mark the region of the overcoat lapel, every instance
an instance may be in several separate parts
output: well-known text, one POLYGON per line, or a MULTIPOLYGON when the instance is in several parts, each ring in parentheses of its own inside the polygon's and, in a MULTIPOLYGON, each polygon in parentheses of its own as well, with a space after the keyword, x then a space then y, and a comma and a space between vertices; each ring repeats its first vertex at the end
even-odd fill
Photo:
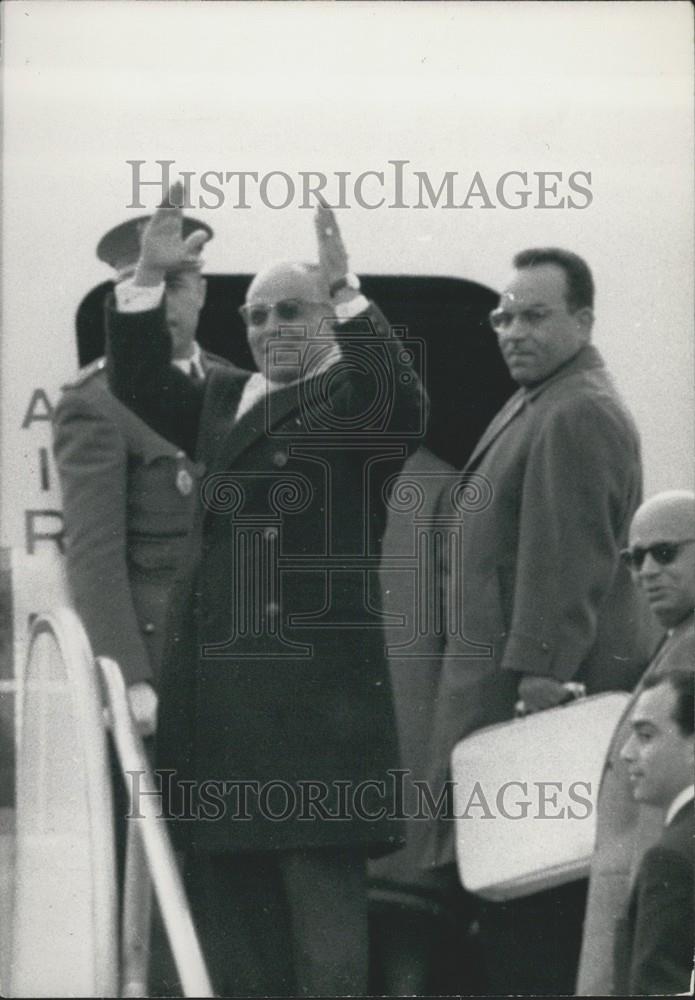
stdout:
POLYGON ((209 472, 213 467, 216 456, 229 437, 233 427, 236 414, 244 387, 251 373, 242 371, 234 372, 224 369, 212 367, 208 375, 200 421, 196 449, 196 459, 204 464, 209 472))
POLYGON ((491 422, 476 446, 466 465, 466 469, 477 463, 482 455, 499 436, 507 426, 520 412, 525 406, 527 399, 524 390, 518 390, 508 401, 502 409, 491 422))
POLYGON ((237 421, 221 443, 208 467, 210 471, 228 468, 238 457, 259 438, 275 427, 301 406, 301 396, 305 392, 306 381, 289 384, 265 394, 237 421))
POLYGON ((464 471, 468 470, 474 465, 514 418, 522 412, 526 404, 533 401, 558 381, 576 373, 604 367, 600 354, 592 344, 587 344, 574 356, 543 382, 530 389, 521 388, 511 397, 483 434, 466 465, 464 471))

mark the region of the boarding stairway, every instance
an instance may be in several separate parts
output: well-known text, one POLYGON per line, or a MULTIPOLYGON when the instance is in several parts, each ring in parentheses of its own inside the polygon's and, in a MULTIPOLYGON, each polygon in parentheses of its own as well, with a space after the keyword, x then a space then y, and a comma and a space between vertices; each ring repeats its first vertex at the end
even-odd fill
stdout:
POLYGON ((133 721, 120 668, 112 659, 93 657, 84 628, 74 611, 64 608, 39 616, 33 623, 24 677, 18 746, 15 867, 10 986, 11 997, 148 997, 147 978, 151 900, 154 888, 185 997, 213 997, 213 993, 164 820, 160 818, 156 787, 143 743, 133 721), (138 803, 132 803, 128 826, 123 900, 118 900, 111 782, 107 730, 111 730, 121 772, 140 772, 138 803))

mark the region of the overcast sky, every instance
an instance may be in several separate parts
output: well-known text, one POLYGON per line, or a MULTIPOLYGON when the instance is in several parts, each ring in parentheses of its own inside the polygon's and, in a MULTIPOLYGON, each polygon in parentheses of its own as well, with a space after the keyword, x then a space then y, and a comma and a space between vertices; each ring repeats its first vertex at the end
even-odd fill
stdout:
MULTIPOLYGON (((458 172, 462 195, 477 170, 490 190, 507 171, 527 172, 532 193, 527 208, 410 209, 349 207, 338 213, 355 271, 453 274, 500 287, 514 252, 523 247, 554 242, 584 254, 594 270, 598 290, 596 338, 643 433, 648 491, 693 483, 692 11, 687 3, 240 3, 10 2, 4 5, 3 320, 3 412, 5 461, 11 461, 13 427, 29 386, 44 385, 53 393, 74 368, 74 308, 87 290, 109 274, 93 250, 104 229, 131 214, 132 173, 127 160, 144 160, 147 176, 157 176, 157 159, 172 159, 181 170, 282 172, 388 171, 389 159, 408 160, 408 170, 427 172, 436 188, 447 170, 458 172), (534 172, 562 172, 561 193, 571 172, 591 172, 591 203, 585 208, 535 208, 534 172)), ((210 271, 253 271, 274 258, 314 257, 311 214, 297 205, 273 211, 256 196, 249 210, 234 209, 232 188, 223 206, 195 212, 217 230, 206 254, 210 271)))

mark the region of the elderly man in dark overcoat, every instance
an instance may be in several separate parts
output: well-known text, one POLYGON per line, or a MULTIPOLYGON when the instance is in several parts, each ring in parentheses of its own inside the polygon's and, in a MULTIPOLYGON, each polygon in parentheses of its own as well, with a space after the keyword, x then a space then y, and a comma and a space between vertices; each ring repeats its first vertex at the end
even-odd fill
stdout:
POLYGON ((408 342, 394 337, 382 315, 358 291, 332 212, 324 205, 316 211, 320 266, 288 264, 268 268, 252 281, 243 312, 258 373, 248 377, 216 371, 203 388, 184 383, 170 363, 171 348, 161 309, 161 274, 173 261, 194 257, 205 236, 182 239, 179 209, 159 208, 145 234, 133 285, 140 312, 121 302, 109 313, 111 381, 115 394, 159 432, 207 467, 187 568, 170 608, 168 653, 161 694, 158 757, 166 810, 189 859, 188 881, 217 991, 228 994, 357 994, 367 989, 366 857, 396 847, 400 833, 392 772, 398 760, 392 697, 385 661, 377 574, 388 486, 423 431, 424 395, 412 365, 414 351, 408 342))

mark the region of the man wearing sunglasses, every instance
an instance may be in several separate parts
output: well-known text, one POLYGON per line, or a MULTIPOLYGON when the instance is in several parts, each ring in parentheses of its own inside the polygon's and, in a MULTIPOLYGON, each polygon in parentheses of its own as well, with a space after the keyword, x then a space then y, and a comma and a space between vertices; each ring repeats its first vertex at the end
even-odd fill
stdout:
MULTIPOLYGON (((638 433, 592 341, 594 289, 590 268, 578 255, 556 247, 522 251, 490 321, 508 368, 519 388, 485 431, 463 472, 487 478, 492 499, 485 509, 463 515, 464 563, 448 571, 462 575, 463 634, 468 642, 447 642, 434 721, 432 777, 435 795, 448 775, 449 759, 455 743, 479 728, 514 718, 516 707, 528 713, 552 708, 571 697, 570 682, 583 684, 589 692, 633 687, 646 664, 648 649, 640 647, 640 603, 619 554, 626 542, 631 517, 641 500, 642 478, 638 433)), ((516 901, 485 905, 478 924, 491 991, 501 993, 567 994, 574 989, 586 885, 582 882, 516 901)), ((442 867, 454 863, 453 821, 432 822, 432 864, 442 867)))
POLYGON ((400 837, 388 774, 398 761, 394 714, 384 647, 377 576, 389 485, 423 432, 423 393, 404 342, 393 338, 384 317, 359 293, 333 213, 322 205, 316 215, 319 265, 283 264, 264 269, 251 283, 243 311, 257 372, 248 377, 222 370, 200 387, 183 380, 169 362, 171 350, 161 309, 162 275, 172 262, 196 258, 205 235, 182 238, 179 186, 146 230, 132 288, 138 311, 120 300, 109 315, 111 384, 117 396, 207 469, 188 559, 170 609, 168 652, 161 692, 158 749, 166 817, 183 819, 171 825, 178 845, 187 852, 186 883, 218 995, 361 995, 367 991, 367 855, 394 850, 400 837), (191 781, 190 808, 178 793, 191 781))
POLYGON ((623 551, 623 560, 631 570, 635 585, 644 591, 654 614, 665 633, 617 726, 608 752, 598 798, 596 851, 593 859, 577 990, 578 995, 612 995, 617 988, 613 980, 613 953, 617 923, 627 903, 630 887, 644 855, 661 833, 662 819, 657 809, 644 805, 640 808, 633 799, 629 771, 619 754, 629 735, 632 712, 647 680, 659 678, 673 670, 695 670, 695 494, 689 491, 671 491, 653 496, 637 510, 630 529, 629 546, 623 551))

